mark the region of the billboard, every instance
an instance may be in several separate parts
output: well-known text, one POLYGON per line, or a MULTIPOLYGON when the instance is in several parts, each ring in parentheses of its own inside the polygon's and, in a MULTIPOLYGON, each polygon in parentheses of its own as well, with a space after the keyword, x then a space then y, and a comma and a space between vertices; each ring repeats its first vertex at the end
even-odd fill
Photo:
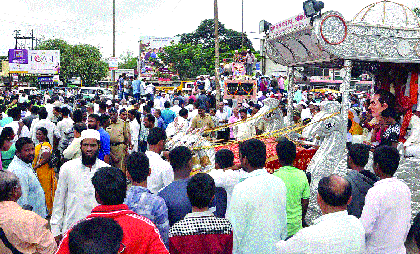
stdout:
POLYGON ((12 73, 28 73, 29 71, 28 58, 28 50, 26 49, 9 49, 8 55, 9 63, 9 72, 12 73))
POLYGON ((109 69, 110 70, 118 70, 118 61, 119 61, 118 57, 111 57, 108 59, 109 69))
POLYGON ((10 73, 19 73, 42 74, 57 75, 60 71, 60 50, 38 50, 16 49, 9 49, 9 65, 10 73))
POLYGON ((48 74, 55 75, 59 74, 60 70, 60 50, 29 50, 28 55, 29 73, 36 74, 48 74))
POLYGON ((165 37, 145 36, 140 36, 140 39, 141 43, 146 44, 148 44, 148 47, 152 49, 156 48, 157 49, 167 46, 171 45, 171 42, 174 42, 176 44, 180 41, 180 37, 165 37))
POLYGON ((9 56, 8 54, 9 59, 9 63, 28 64, 28 50, 26 49, 9 49, 9 56))

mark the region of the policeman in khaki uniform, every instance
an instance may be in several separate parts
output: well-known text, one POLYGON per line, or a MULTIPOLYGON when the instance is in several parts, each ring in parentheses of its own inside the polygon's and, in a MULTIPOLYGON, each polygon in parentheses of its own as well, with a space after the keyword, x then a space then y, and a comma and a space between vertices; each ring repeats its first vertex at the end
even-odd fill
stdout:
POLYGON ((113 166, 120 168, 126 174, 125 162, 124 164, 125 157, 128 153, 128 148, 132 146, 131 144, 131 140, 129 124, 121 119, 118 118, 118 111, 114 108, 110 108, 109 112, 111 123, 106 130, 110 136, 110 140, 111 152, 110 154, 113 166))

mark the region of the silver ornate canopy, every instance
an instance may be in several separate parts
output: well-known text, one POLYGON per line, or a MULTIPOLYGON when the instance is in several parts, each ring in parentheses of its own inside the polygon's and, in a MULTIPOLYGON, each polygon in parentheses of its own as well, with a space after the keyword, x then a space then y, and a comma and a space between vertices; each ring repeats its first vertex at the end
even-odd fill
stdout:
POLYGON ((300 15, 288 20, 289 26, 280 24, 273 25, 267 39, 267 54, 274 62, 287 66, 301 66, 309 64, 329 64, 340 63, 335 67, 342 67, 342 60, 369 61, 401 63, 420 63, 420 24, 414 13, 408 7, 388 1, 384 1, 367 6, 351 21, 346 21, 340 13, 335 11, 329 11, 316 18, 311 26, 309 19, 300 15))

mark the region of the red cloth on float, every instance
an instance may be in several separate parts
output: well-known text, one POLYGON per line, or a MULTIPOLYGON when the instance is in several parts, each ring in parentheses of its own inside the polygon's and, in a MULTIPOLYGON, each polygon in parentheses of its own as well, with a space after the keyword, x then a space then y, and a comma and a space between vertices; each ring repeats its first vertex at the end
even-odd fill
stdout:
MULTIPOLYGON (((275 138, 267 138, 262 140, 266 145, 266 156, 267 160, 266 165, 266 169, 270 169, 272 171, 277 169, 281 167, 281 166, 277 158, 277 154, 276 149, 277 142, 275 142, 275 138)), ((310 149, 306 149, 300 146, 297 146, 297 153, 296 158, 294 162, 293 166, 302 170, 306 170, 309 163, 317 150, 312 148, 310 149)), ((216 147, 215 150, 216 152, 222 149, 226 149, 231 150, 234 154, 234 164, 238 165, 240 164, 239 157, 239 144, 235 143, 235 144, 228 145, 216 147)))

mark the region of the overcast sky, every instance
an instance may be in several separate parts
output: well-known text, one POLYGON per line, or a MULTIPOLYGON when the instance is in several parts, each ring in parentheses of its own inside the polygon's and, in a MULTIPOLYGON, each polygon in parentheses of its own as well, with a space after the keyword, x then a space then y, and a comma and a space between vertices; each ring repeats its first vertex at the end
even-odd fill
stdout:
MULTIPOLYGON (((32 28, 36 37, 51 38, 61 38, 73 44, 88 43, 99 47, 104 57, 112 56, 112 0, 0 0, 0 55, 7 55, 7 50, 15 46, 14 30, 21 30, 21 35, 29 35, 32 28)), ((213 0, 116 0, 117 24, 116 56, 118 56, 129 50, 138 55, 138 42, 140 36, 171 36, 195 30, 203 19, 213 18, 213 0)), ((302 12, 302 1, 290 0, 244 0, 244 30, 253 41, 255 49, 259 50, 259 40, 258 27, 259 20, 265 19, 273 24, 286 19, 302 12)), ((228 28, 241 31, 241 0, 218 0, 219 6, 219 20, 228 28)), ((334 0, 324 0, 325 6, 323 11, 334 10, 341 12, 347 20, 351 20, 363 7, 377 0, 350 0, 346 1, 334 0)), ((395 0, 411 8, 420 6, 420 0, 395 0)))

